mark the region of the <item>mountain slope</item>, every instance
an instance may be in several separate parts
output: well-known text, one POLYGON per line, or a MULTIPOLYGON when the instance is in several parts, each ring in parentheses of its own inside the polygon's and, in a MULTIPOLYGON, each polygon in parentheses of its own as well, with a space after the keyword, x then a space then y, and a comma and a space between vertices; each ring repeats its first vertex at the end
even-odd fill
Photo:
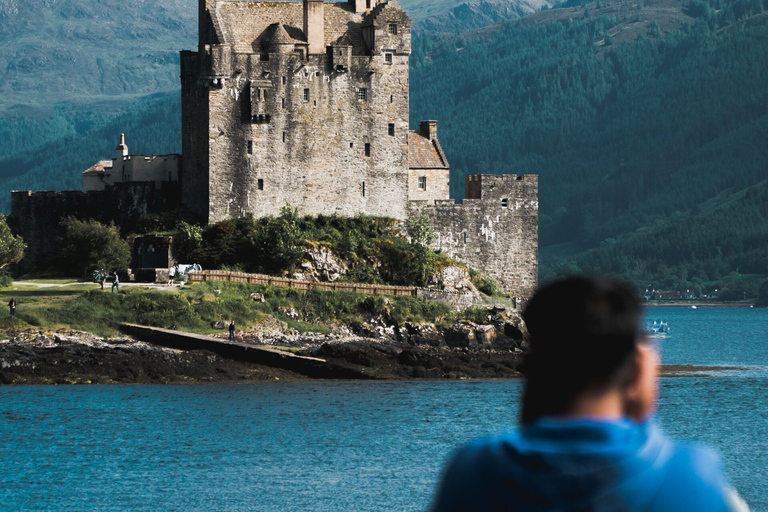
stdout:
MULTIPOLYGON (((479 173, 535 173, 540 175, 542 264, 546 273, 564 258, 577 258, 581 252, 620 240, 642 227, 696 213, 696 209, 724 192, 733 193, 756 184, 768 176, 768 155, 763 149, 768 132, 768 23, 761 3, 734 2, 722 5, 717 15, 704 4, 697 12, 678 2, 658 1, 639 9, 628 3, 600 7, 595 3, 544 12, 464 36, 421 37, 413 58, 412 121, 422 118, 441 118, 440 137, 455 176, 479 173)), ((758 218, 759 229, 768 230, 768 225, 758 218)), ((461 197, 461 186, 452 191, 461 197)))

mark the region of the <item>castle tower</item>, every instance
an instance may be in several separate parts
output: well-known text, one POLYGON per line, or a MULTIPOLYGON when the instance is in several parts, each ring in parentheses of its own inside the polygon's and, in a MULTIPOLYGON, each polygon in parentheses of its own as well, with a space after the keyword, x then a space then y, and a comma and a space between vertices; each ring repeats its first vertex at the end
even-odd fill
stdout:
POLYGON ((250 214, 256 216, 277 215, 287 203, 304 214, 335 214, 352 216, 359 213, 403 219, 407 218, 408 185, 409 61, 411 46, 411 21, 396 1, 330 2, 311 0, 279 2, 234 2, 219 0, 200 0, 201 30, 198 52, 182 52, 182 194, 184 203, 209 222, 250 214))

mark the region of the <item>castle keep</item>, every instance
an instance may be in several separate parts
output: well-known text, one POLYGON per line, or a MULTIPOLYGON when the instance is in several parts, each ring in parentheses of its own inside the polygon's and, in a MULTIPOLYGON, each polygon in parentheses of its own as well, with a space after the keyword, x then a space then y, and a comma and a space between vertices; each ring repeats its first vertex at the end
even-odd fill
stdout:
MULTIPOLYGON (((449 196, 449 164, 437 137, 437 121, 422 121, 417 130, 409 130, 409 62, 411 47, 411 20, 395 0, 350 0, 346 2, 199 0, 199 43, 196 51, 181 51, 182 133, 182 156, 164 155, 159 159, 133 161, 121 140, 117 160, 100 162, 83 174, 85 193, 107 193, 116 187, 126 189, 131 182, 151 182, 161 188, 161 180, 180 187, 181 201, 208 223, 232 217, 276 215, 288 204, 304 214, 388 216, 406 222, 411 218, 427 216, 436 235, 435 247, 496 279, 505 291, 522 298, 532 296, 537 280, 538 183, 536 175, 470 176, 466 178, 467 198, 457 205, 449 196)), ((14 194, 14 212, 44 211, 44 203, 59 200, 24 192, 14 194)))
POLYGON ((200 3, 200 35, 198 51, 181 53, 184 201, 211 223, 232 216, 277 214, 287 203, 307 214, 366 214, 406 219, 409 196, 447 200, 448 164, 438 153, 434 131, 409 132, 409 56, 411 48, 411 21, 395 1, 380 3, 374 0, 332 3, 315 0, 299 2, 240 2, 207 0, 200 3), (409 150, 412 140, 417 147, 427 146, 414 163, 431 170, 426 182, 419 183, 418 169, 409 169, 409 150))

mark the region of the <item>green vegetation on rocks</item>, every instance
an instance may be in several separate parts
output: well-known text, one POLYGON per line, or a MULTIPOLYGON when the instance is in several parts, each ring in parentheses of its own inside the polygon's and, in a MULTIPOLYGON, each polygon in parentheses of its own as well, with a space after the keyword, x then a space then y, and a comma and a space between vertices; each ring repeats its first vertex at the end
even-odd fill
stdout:
POLYGON ((400 224, 392 219, 359 215, 351 218, 336 216, 300 216, 296 210, 286 206, 277 217, 269 216, 258 219, 247 217, 226 220, 201 228, 184 223, 179 225, 177 236, 180 260, 198 262, 205 268, 223 268, 274 275, 291 274, 299 267, 307 250, 313 245, 324 244, 349 267, 350 272, 341 279, 354 282, 413 286, 426 286, 432 275, 454 262, 444 254, 431 250, 428 245, 433 237, 428 219, 418 220, 411 228, 412 242, 402 236, 400 224))

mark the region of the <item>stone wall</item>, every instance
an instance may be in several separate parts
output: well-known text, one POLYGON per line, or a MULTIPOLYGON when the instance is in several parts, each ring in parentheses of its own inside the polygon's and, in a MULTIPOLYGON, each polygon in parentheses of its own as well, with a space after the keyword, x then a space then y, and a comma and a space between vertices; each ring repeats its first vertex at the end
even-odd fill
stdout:
POLYGON ((119 183, 102 191, 65 191, 61 192, 47 191, 14 191, 11 195, 11 211, 9 222, 14 233, 22 236, 28 247, 23 258, 16 268, 20 274, 44 269, 48 263, 59 251, 58 239, 62 233, 60 225, 61 219, 67 216, 73 216, 79 219, 94 219, 103 223, 113 222, 121 227, 124 233, 131 231, 140 219, 150 213, 160 213, 180 206, 179 184, 165 182, 158 188, 154 182, 119 183))
POLYGON ((475 196, 456 204, 452 201, 412 202, 410 208, 411 216, 426 215, 430 218, 436 236, 435 245, 451 257, 464 262, 496 280, 504 291, 522 299, 530 298, 536 289, 538 278, 538 177, 534 175, 517 176, 513 175, 480 175, 466 177, 467 191, 475 196))

